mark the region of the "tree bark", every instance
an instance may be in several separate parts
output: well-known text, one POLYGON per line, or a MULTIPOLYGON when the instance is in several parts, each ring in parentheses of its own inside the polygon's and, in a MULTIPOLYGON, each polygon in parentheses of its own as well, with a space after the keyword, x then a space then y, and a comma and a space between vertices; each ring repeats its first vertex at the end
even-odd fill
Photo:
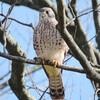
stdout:
MULTIPOLYGON (((26 65, 27 64, 16 61, 12 61, 12 68, 11 77, 9 81, 9 84, 12 90, 19 99, 20 100, 35 100, 35 99, 25 87, 25 79, 24 81, 25 69, 26 65)), ((6 47, 9 54, 18 56, 26 58, 27 57, 26 53, 22 50, 18 43, 13 39, 7 31, 6 32, 5 34, 7 43, 6 42, 6 47)), ((4 27, 2 26, 2 22, 0 25, 0 41, 3 45, 4 43, 3 37, 4 31, 4 27)))

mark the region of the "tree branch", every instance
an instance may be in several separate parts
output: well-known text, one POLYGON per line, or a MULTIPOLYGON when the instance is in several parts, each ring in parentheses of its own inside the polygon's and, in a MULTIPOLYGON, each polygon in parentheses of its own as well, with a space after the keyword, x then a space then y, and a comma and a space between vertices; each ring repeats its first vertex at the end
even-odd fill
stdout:
MULTIPOLYGON (((31 24, 33 23, 28 24, 21 22, 13 18, 8 17, 8 19, 12 20, 22 25, 30 27, 34 30, 35 29, 33 25, 31 24)), ((6 17, 4 14, 0 14, 1 16, 6 17)))
MULTIPOLYGON (((97 12, 93 11, 93 16, 95 25, 96 33, 98 33, 98 31, 100 28, 100 22, 99 18, 100 20, 100 16, 99 12, 97 12)), ((92 6, 93 10, 99 10, 99 7, 98 6, 100 5, 98 0, 92 0, 92 6)))
POLYGON ((12 72, 10 71, 8 72, 4 75, 1 77, 0 76, 0 81, 4 79, 6 77, 12 72))
MULTIPOLYGON (((50 7, 56 12, 57 10, 53 3, 49 0, 40 0, 42 1, 38 0, 19 0, 19 2, 17 2, 16 6, 18 6, 22 5, 36 10, 41 10, 39 9, 45 6, 50 7), (41 3, 40 4, 40 2, 41 2, 41 3)), ((0 0, 1 1, 3 2, 11 5, 12 4, 16 1, 14 0, 0 0)))
MULTIPOLYGON (((97 36, 96 39, 96 43, 97 41, 99 52, 100 50, 100 16, 99 12, 97 12, 93 11, 93 15, 95 28, 97 36)), ((100 5, 98 0, 92 0, 92 8, 94 9, 98 9, 96 10, 100 9, 98 7, 98 5, 100 5)))
MULTIPOLYGON (((19 61, 19 62, 31 64, 42 65, 42 60, 38 58, 34 58, 34 60, 32 60, 20 57, 7 54, 5 54, 0 52, 0 56, 4 57, 10 60, 19 61)), ((60 68, 66 70, 73 71, 81 73, 85 73, 85 71, 81 68, 70 66, 65 65, 61 64, 63 65, 58 65, 55 67, 60 68)), ((54 63, 53 63, 49 61, 44 61, 45 66, 46 65, 49 65, 54 66, 54 63)))
MULTIPOLYGON (((14 61, 12 60, 17 61, 24 63, 31 64, 42 65, 42 60, 39 58, 34 58, 33 60, 24 58, 22 57, 15 56, 7 54, 5 54, 1 52, 0 51, 0 56, 8 59, 14 61)), ((62 69, 72 71, 81 73, 85 73, 84 69, 82 68, 71 66, 65 65, 61 64, 63 65, 58 65, 55 67, 62 69)), ((98 72, 99 73, 100 73, 100 69, 98 69, 99 67, 98 66, 100 65, 96 65, 90 62, 91 64, 94 68, 94 70, 98 72)), ((38 66, 34 67, 33 68, 29 70, 27 74, 35 71, 40 68, 42 67, 40 66, 36 67, 38 66)), ((55 64, 47 60, 45 60, 44 63, 46 65, 51 65, 53 68, 54 65, 55 64)))
MULTIPOLYGON (((25 87, 25 79, 24 81, 25 68, 26 64, 24 63, 23 63, 16 61, 12 61, 12 70, 11 77, 9 81, 9 84, 11 88, 16 95, 20 100, 35 100, 35 99, 25 87)), ((5 32, 7 43, 6 47, 8 52, 9 52, 9 54, 18 56, 26 58, 27 56, 26 54, 21 48, 15 40, 11 37, 7 31, 5 32)), ((4 28, 0 22, 0 41, 3 45, 4 43, 3 37, 4 31, 3 33, 4 29, 3 31, 4 28)))
MULTIPOLYGON (((91 43, 88 44, 83 47, 84 44, 88 41, 89 41, 88 34, 87 36, 86 32, 82 26, 81 22, 80 22, 79 18, 77 18, 75 20, 75 25, 77 26, 77 30, 76 34, 75 41, 85 55, 87 56, 88 60, 92 61, 93 63, 97 64, 96 57, 95 57, 91 43)), ((76 17, 79 16, 77 12, 77 3, 76 5, 77 1, 78 0, 71 0, 71 7, 73 11, 73 13, 74 13, 76 17)), ((95 9, 94 10, 95 12, 95 9)), ((93 10, 92 11, 93 13, 93 10)))
MULTIPOLYGON (((25 76, 29 75, 29 74, 34 72, 42 68, 42 66, 38 66, 40 65, 36 66, 35 66, 31 68, 25 72, 25 76)), ((0 91, 5 88, 5 87, 9 85, 7 80, 6 82, 0 85, 0 91)), ((2 76, 2 78, 3 78, 3 77, 2 76)), ((1 79, 1 78, 0 77, 0 79, 1 79)))
POLYGON ((100 52, 98 52, 96 48, 93 48, 97 61, 97 62, 100 66, 100 52))
POLYGON ((61 34, 64 39, 73 53, 79 61, 83 67, 86 73, 89 77, 92 77, 90 78, 100 83, 100 75, 95 71, 93 69, 91 65, 87 59, 87 58, 77 45, 74 41, 72 37, 66 29, 65 25, 66 27, 65 18, 65 9, 64 0, 55 0, 57 1, 57 5, 59 18, 59 26, 63 26, 61 27, 60 27, 59 31, 61 31, 59 32, 63 34, 61 34))

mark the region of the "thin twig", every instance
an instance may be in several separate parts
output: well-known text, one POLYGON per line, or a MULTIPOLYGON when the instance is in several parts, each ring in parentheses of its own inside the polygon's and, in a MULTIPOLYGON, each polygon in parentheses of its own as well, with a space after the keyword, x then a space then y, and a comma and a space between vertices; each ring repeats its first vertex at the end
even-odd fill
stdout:
MULTIPOLYGON (((30 89, 35 89, 34 87, 27 85, 26 86, 30 89)), ((35 87, 38 88, 39 91, 44 92, 45 90, 42 89, 38 87, 35 87)), ((50 94, 50 93, 46 91, 47 95, 48 94, 50 94)))
MULTIPOLYGON (((81 43, 80 47, 84 48, 90 41, 96 37, 96 36, 95 34, 92 38, 83 45, 81 43)), ((70 57, 66 60, 65 59, 64 63, 71 59, 72 57, 76 57, 70 52, 70 49, 68 53, 69 54, 72 56, 70 57)), ((100 30, 99 29, 99 31, 100 31, 100 30)))
POLYGON ((0 91, 2 92, 4 92, 0 94, 0 97, 6 94, 8 94, 8 93, 11 89, 10 88, 4 91, 0 91))
POLYGON ((50 87, 48 86, 42 95, 39 100, 41 100, 48 89, 50 87))
POLYGON ((2 21, 3 24, 5 21, 4 29, 6 26, 6 24, 8 17, 10 14, 16 3, 16 2, 13 4, 12 4, 8 11, 6 16, 5 17, 2 21))
POLYGON ((6 24, 7 24, 8 16, 9 16, 16 3, 16 2, 14 4, 11 5, 11 7, 9 9, 6 16, 5 16, 5 18, 2 20, 2 25, 4 23, 4 29, 3 29, 3 40, 4 40, 4 53, 5 53, 6 45, 7 45, 7 42, 6 42, 6 35, 5 35, 8 27, 6 28, 6 24), (4 22, 5 22, 5 23, 4 22))
MULTIPOLYGON (((76 16, 68 22, 67 21, 66 27, 73 21, 77 18, 81 17, 90 13, 94 11, 97 12, 98 10, 97 9, 93 10, 95 9, 91 10, 85 13, 81 14, 77 16, 76 16)), ((98 5, 99 7, 100 5, 100 4, 98 5)))
POLYGON ((98 88, 93 95, 89 97, 89 100, 91 100, 93 97, 94 99, 93 100, 97 100, 95 98, 96 96, 100 90, 100 88, 98 88))
POLYGON ((32 83, 34 88, 39 95, 41 96, 41 94, 40 94, 38 89, 36 85, 35 84, 35 83, 32 78, 28 73, 27 75, 32 83))
POLYGON ((80 47, 85 47, 90 41, 96 37, 96 35, 93 36, 93 37, 82 46, 80 47))
POLYGON ((12 22, 12 19, 8 25, 7 24, 6 31, 8 29, 12 22))
POLYGON ((1 12, 3 15, 3 1, 1 4, 1 12))
MULTIPOLYGON (((28 70, 29 71, 25 73, 25 75, 26 77, 28 73, 29 74, 38 70, 42 67, 39 66, 35 66, 31 68, 28 70)), ((0 90, 4 89, 7 85, 8 87, 8 81, 6 81, 6 82, 0 85, 0 90)), ((7 76, 7 74, 2 77, 1 78, 2 80, 4 76, 7 76)), ((43 92, 45 91, 39 90, 43 92)), ((38 89, 39 89, 39 88, 38 87, 38 89)))
POLYGON ((69 1, 68 5, 74 17, 75 17, 74 11, 73 10, 71 6, 71 1, 69 1))
POLYGON ((73 80, 72 83, 72 88, 70 96, 70 100, 72 100, 73 88, 73 80))
MULTIPOLYGON (((31 24, 33 23, 28 24, 21 22, 13 18, 9 17, 7 18, 11 20, 12 20, 22 25, 30 27, 34 30, 35 29, 33 25, 31 24)), ((0 14, 1 16, 6 17, 4 14, 0 14)))
POLYGON ((4 75, 1 77, 0 78, 0 82, 2 80, 10 74, 10 71, 8 72, 4 75))

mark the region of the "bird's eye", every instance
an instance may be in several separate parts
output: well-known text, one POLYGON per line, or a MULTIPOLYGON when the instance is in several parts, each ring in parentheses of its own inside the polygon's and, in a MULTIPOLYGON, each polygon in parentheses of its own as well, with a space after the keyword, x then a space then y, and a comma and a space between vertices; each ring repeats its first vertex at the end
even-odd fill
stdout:
POLYGON ((49 14, 48 10, 47 12, 46 10, 46 14, 49 14))

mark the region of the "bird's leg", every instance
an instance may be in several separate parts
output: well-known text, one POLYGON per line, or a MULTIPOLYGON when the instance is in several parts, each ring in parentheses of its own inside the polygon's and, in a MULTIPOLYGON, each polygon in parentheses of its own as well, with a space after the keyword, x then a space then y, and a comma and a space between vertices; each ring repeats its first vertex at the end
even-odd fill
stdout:
POLYGON ((42 63, 44 66, 45 63, 45 59, 42 58, 42 63))
POLYGON ((42 58, 42 64, 48 63, 46 62, 49 61, 48 59, 42 58))
POLYGON ((59 62, 55 60, 53 60, 54 66, 55 68, 58 64, 59 66, 59 62))

